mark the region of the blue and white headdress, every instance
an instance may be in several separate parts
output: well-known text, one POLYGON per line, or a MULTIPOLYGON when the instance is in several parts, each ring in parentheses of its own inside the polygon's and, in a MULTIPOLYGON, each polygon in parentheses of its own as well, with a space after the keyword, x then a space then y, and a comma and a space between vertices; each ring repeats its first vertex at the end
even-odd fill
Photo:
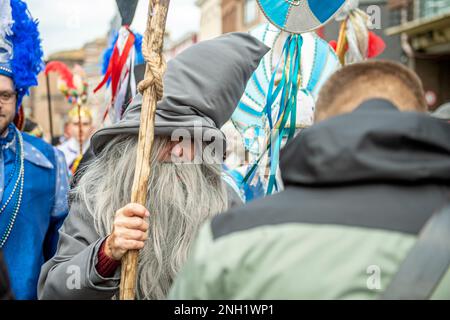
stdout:
POLYGON ((37 21, 33 19, 27 7, 26 3, 20 0, 0 0, 0 74, 12 78, 18 95, 16 109, 20 107, 24 95, 28 93, 31 86, 37 85, 37 76, 44 68, 43 55, 37 21))
POLYGON ((346 0, 257 0, 264 14, 269 21, 280 29, 288 32, 298 34, 312 31, 320 27, 330 21, 342 7, 346 0))
POLYGON ((245 93, 232 117, 234 124, 244 137, 250 136, 248 143, 244 139, 246 148, 257 157, 243 180, 244 184, 252 182, 258 167, 264 172, 265 177, 268 173, 266 193, 271 194, 282 189, 282 183, 279 178, 279 154, 282 146, 303 128, 312 125, 315 103, 319 90, 331 74, 341 66, 335 52, 326 42, 310 31, 317 29, 332 19, 348 0, 258 0, 259 5, 271 24, 261 25, 251 32, 256 37, 266 43, 272 49, 264 58, 248 84, 245 93), (265 141, 261 149, 259 144, 254 149, 254 141, 259 141, 262 135, 265 141))

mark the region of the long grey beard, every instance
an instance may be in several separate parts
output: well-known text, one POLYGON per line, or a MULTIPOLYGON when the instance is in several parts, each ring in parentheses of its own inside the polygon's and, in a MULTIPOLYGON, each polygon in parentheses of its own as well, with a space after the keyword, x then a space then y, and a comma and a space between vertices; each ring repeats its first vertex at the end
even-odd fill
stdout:
MULTIPOLYGON (((138 285, 137 298, 142 299, 164 299, 167 295, 174 278, 186 260, 191 244, 204 221, 227 208, 227 193, 221 177, 221 168, 219 164, 185 164, 161 163, 157 161, 157 155, 169 141, 156 137, 151 157, 151 175, 149 181, 147 207, 151 214, 149 221, 149 238, 144 248, 140 253, 138 268, 138 285)), ((110 142, 99 156, 91 163, 74 191, 76 198, 86 204, 89 214, 94 218, 95 228, 101 238, 111 234, 115 212, 130 202, 136 158, 137 137, 117 137, 110 142)))

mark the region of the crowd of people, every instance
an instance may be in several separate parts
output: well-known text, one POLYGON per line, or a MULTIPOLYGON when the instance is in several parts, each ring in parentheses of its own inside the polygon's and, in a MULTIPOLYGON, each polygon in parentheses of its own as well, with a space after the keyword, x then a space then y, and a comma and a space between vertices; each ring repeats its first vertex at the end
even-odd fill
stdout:
MULTIPOLYGON (((0 194, 2 198, 0 213, 0 299, 118 299, 122 258, 129 250, 139 250, 136 299, 378 299, 383 297, 433 299, 450 299, 450 266, 436 257, 450 255, 447 239, 450 232, 450 131, 448 105, 438 110, 434 117, 429 114, 421 81, 413 71, 399 63, 380 60, 349 64, 334 73, 321 89, 315 107, 313 126, 300 131, 281 151, 280 168, 283 191, 251 201, 242 196, 242 186, 228 174, 225 166, 227 137, 221 129, 230 118, 243 95, 247 83, 270 48, 248 33, 231 33, 193 45, 168 62, 164 78, 164 94, 157 106, 154 125, 155 139, 148 161, 151 167, 145 206, 130 202, 135 169, 142 100, 142 94, 135 95, 120 120, 94 132, 92 115, 87 108, 71 110, 68 119, 68 138, 55 147, 36 137, 18 130, 15 121, 23 97, 41 70, 36 60, 28 60, 19 54, 24 32, 32 38, 36 26, 21 0, 11 2, 16 28, 9 42, 15 55, 0 61, 0 194), (436 218, 441 229, 440 237, 432 240, 427 228, 435 225, 436 218), (410 263, 410 255, 418 253, 423 257, 410 263), (422 283, 412 276, 420 272, 422 283), (424 264, 432 266, 428 274, 424 264), (410 272, 404 272, 406 262, 410 272)), ((43 59, 37 39, 27 45, 38 53, 34 59, 43 59)))

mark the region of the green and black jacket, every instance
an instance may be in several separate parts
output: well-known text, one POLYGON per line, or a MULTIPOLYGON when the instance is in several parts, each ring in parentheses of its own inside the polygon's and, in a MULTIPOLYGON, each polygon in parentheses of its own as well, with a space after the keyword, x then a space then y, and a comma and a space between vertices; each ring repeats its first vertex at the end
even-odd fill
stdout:
MULTIPOLYGON (((184 269, 176 281, 170 295, 174 299, 376 299, 388 285, 399 266, 417 240, 418 234, 431 215, 450 198, 450 125, 422 114, 400 112, 389 102, 377 99, 365 102, 353 112, 324 121, 304 131, 283 149, 280 166, 285 187, 283 192, 232 210, 216 217, 202 228, 184 269)), ((443 278, 431 297, 435 299, 450 299, 450 269, 443 278)))

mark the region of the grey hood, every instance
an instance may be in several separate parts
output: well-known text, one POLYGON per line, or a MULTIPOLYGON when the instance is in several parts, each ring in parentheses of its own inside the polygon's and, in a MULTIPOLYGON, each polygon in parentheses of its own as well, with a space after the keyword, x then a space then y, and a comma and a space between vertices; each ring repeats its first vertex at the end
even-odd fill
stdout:
MULTIPOLYGON (((263 56, 268 52, 269 48, 252 36, 246 33, 230 33, 211 40, 201 42, 187 49, 168 62, 167 70, 164 76, 164 97, 158 102, 155 118, 155 135, 164 136, 171 136, 176 129, 185 129, 193 136, 201 125, 201 139, 206 134, 205 141, 218 140, 226 141, 224 135, 219 128, 230 118, 244 92, 247 83, 263 56)), ((111 126, 98 130, 91 139, 94 152, 97 155, 111 138, 119 134, 137 134, 139 130, 142 96, 138 95, 133 100, 125 112, 122 120, 111 126)))

